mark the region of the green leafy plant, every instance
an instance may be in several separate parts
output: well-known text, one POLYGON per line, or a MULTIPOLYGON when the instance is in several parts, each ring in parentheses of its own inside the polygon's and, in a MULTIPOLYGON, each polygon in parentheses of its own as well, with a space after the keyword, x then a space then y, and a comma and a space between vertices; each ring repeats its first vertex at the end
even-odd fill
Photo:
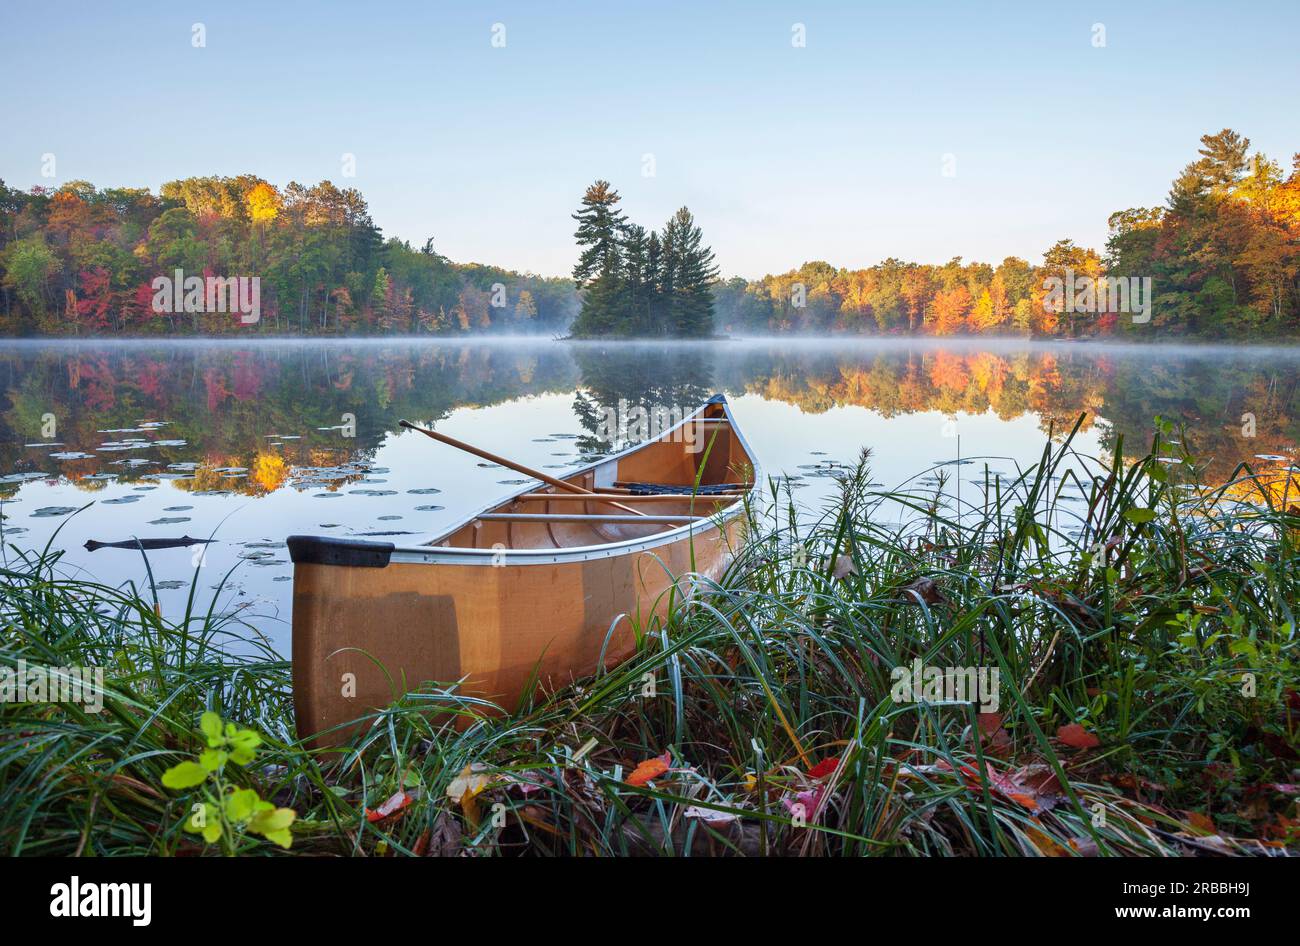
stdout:
POLYGON ((258 733, 224 721, 217 713, 209 711, 202 714, 199 729, 207 744, 196 760, 183 761, 164 772, 161 781, 166 788, 177 790, 201 788, 200 799, 195 801, 182 829, 188 833, 199 834, 209 844, 222 842, 228 853, 234 853, 240 838, 248 834, 259 835, 285 849, 290 848, 292 839, 290 829, 297 812, 262 799, 255 789, 232 786, 224 772, 228 763, 244 766, 253 761, 262 739, 258 733))

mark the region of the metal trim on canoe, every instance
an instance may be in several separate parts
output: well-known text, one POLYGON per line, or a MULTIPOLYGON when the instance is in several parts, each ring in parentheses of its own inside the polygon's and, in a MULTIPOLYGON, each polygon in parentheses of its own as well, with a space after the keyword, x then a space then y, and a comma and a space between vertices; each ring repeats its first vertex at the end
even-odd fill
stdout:
MULTIPOLYGON (((506 565, 539 565, 592 560, 651 550, 712 529, 719 529, 743 511, 744 499, 738 499, 710 516, 649 536, 595 545, 558 549, 510 549, 443 547, 427 545, 397 546, 392 543, 369 542, 324 536, 293 536, 288 540, 291 559, 296 563, 382 567, 390 563, 411 564, 447 564, 481 566, 506 565), (347 561, 352 555, 369 561, 347 561), (381 551, 388 557, 382 563, 378 561, 381 551)), ((704 405, 721 404, 735 436, 752 464, 752 484, 747 495, 753 495, 761 482, 761 474, 755 453, 736 424, 725 396, 719 393, 708 399, 704 405)), ((489 512, 535 490, 535 479, 504 498, 499 498, 440 532, 440 536, 449 535, 489 512)), ((563 474, 560 479, 571 480, 638 451, 654 441, 647 441, 563 474)), ((698 411, 659 435, 656 440, 666 439, 674 432, 697 419, 698 411)))

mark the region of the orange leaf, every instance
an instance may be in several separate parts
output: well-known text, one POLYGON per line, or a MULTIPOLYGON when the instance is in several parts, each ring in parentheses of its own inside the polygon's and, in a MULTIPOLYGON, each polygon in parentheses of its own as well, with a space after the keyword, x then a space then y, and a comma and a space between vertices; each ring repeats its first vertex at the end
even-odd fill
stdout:
POLYGON ((663 755, 641 762, 626 780, 626 784, 636 787, 641 787, 668 771, 670 767, 671 755, 668 751, 663 755))
POLYGON ((1032 811, 1039 808, 1039 804, 1036 796, 1022 793, 1012 792, 1005 792, 1007 798, 1032 811))
POLYGON ((1079 723, 1072 723, 1061 727, 1057 730, 1057 738, 1065 745, 1080 749, 1092 748, 1100 745, 1099 739, 1094 734, 1087 732, 1079 723))

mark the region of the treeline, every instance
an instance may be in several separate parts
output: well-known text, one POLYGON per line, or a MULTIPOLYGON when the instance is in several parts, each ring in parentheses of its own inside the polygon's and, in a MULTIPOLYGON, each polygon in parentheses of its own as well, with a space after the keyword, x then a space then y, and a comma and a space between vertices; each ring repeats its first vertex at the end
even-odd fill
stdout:
POLYGON ((561 332, 571 323, 579 303, 572 280, 517 273, 488 265, 454 263, 433 250, 431 239, 419 251, 399 239, 384 240, 360 192, 323 182, 310 188, 293 182, 281 189, 253 175, 233 177, 200 177, 168 182, 156 196, 146 189, 96 188, 84 181, 24 193, 0 184, 0 335, 146 334, 151 335, 248 333, 322 335, 384 333, 561 332), (259 277, 261 320, 255 325, 242 325, 238 315, 155 311, 152 280, 180 269, 188 276, 259 277))
POLYGON ((842 332, 851 334, 1186 337, 1279 336, 1300 329, 1300 153, 1288 173, 1229 129, 1202 138, 1198 157, 1177 177, 1164 207, 1126 209, 1110 216, 1110 236, 1102 252, 1061 239, 1036 263, 1010 256, 996 266, 954 259, 940 266, 890 259, 869 268, 850 270, 819 262, 757 280, 719 280, 714 256, 689 210, 682 208, 657 233, 628 222, 609 183, 600 180, 587 189, 576 218, 579 253, 572 280, 521 274, 486 265, 453 263, 432 248, 383 238, 359 192, 330 184, 275 186, 255 176, 190 178, 166 183, 157 197, 145 189, 97 189, 84 181, 23 192, 0 185, 0 335, 261 333, 319 335, 394 333, 565 332, 581 337, 704 337, 720 333, 842 332), (181 269, 187 275, 261 278, 260 322, 242 325, 239 315, 156 311, 151 281, 181 269))
POLYGON ((863 334, 997 334, 1076 337, 1120 333, 1134 337, 1181 335, 1208 337, 1283 334, 1300 326, 1300 153, 1285 178, 1279 165, 1262 154, 1250 154, 1250 141, 1227 129, 1202 138, 1198 156, 1176 179, 1165 207, 1128 209, 1111 215, 1109 241, 1101 253, 1061 239, 1035 264, 1011 256, 997 266, 954 259, 940 266, 889 259, 868 269, 841 269, 824 262, 808 262, 797 270, 750 282, 736 277, 720 285, 716 294, 719 330, 739 333, 840 332, 863 334), (1150 280, 1152 295, 1146 312, 1123 311, 1113 304, 1118 293, 1094 294, 1093 305, 1074 306, 1053 295, 1053 279, 1068 284, 1071 278, 1081 288, 1095 287, 1100 279, 1150 280))
POLYGON ((575 237, 581 252, 572 274, 583 292, 582 308, 571 329, 574 337, 618 336, 625 337, 707 337, 714 333, 714 287, 718 274, 711 248, 703 244, 702 233, 686 206, 678 210, 659 233, 629 222, 617 206, 621 197, 606 181, 598 180, 586 190, 580 210, 572 216, 579 223, 575 237))

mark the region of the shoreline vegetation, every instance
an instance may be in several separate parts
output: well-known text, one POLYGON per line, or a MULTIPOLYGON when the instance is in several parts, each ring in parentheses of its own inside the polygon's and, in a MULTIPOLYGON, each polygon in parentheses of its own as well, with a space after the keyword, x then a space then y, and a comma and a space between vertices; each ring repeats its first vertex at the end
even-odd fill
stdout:
POLYGON ((721 278, 693 216, 683 207, 658 234, 628 222, 617 209, 618 194, 603 180, 589 188, 576 218, 580 255, 572 278, 547 277, 476 263, 456 263, 437 253, 430 238, 418 250, 403 240, 383 237, 360 191, 331 184, 276 186, 254 175, 189 178, 165 183, 157 196, 142 188, 97 188, 83 180, 25 192, 0 184, 0 336, 98 337, 468 336, 516 333, 610 338, 828 334, 871 337, 1102 338, 1141 341, 1291 338, 1300 327, 1300 153, 1288 173, 1231 129, 1202 137, 1198 155, 1175 179, 1164 206, 1121 210, 1110 216, 1108 244, 1100 251, 1061 239, 1036 263, 1010 256, 996 266, 953 259, 939 266, 891 259, 853 270, 818 260, 762 279, 721 278), (153 281, 179 270, 189 277, 261 280, 257 324, 242 324, 240 313, 156 312, 153 281), (1142 295, 1139 314, 1114 291, 1096 288, 1104 278, 1142 295))
MULTIPOLYGON (((1149 453, 1133 463, 1082 458, 1072 449, 1079 425, 1046 443, 1038 464, 970 491, 961 510, 945 504, 939 489, 875 492, 866 455, 842 477, 840 492, 811 524, 795 516, 793 495, 772 483, 767 504, 750 510, 750 538, 718 581, 681 575, 666 619, 638 627, 639 653, 625 664, 552 693, 537 688, 519 711, 502 715, 446 684, 428 684, 372 715, 343 751, 312 755, 293 736, 289 665, 252 629, 200 602, 197 570, 184 616, 161 618, 151 587, 109 588, 64 577, 58 551, 13 552, 0 583, 0 665, 82 666, 103 670, 102 713, 58 702, 0 702, 0 846, 8 855, 272 854, 489 856, 643 854, 1174 856, 1284 854, 1300 845, 1294 813, 1300 755, 1300 683, 1294 603, 1300 599, 1300 510, 1243 464, 1228 485, 1205 484, 1179 433, 1160 423, 1149 453), (996 708, 934 694, 898 697, 896 668, 976 668, 997 681, 996 708), (913 513, 905 526, 891 526, 879 510, 889 502, 913 513)), ((937 468, 939 477, 979 472, 971 465, 937 468)))

